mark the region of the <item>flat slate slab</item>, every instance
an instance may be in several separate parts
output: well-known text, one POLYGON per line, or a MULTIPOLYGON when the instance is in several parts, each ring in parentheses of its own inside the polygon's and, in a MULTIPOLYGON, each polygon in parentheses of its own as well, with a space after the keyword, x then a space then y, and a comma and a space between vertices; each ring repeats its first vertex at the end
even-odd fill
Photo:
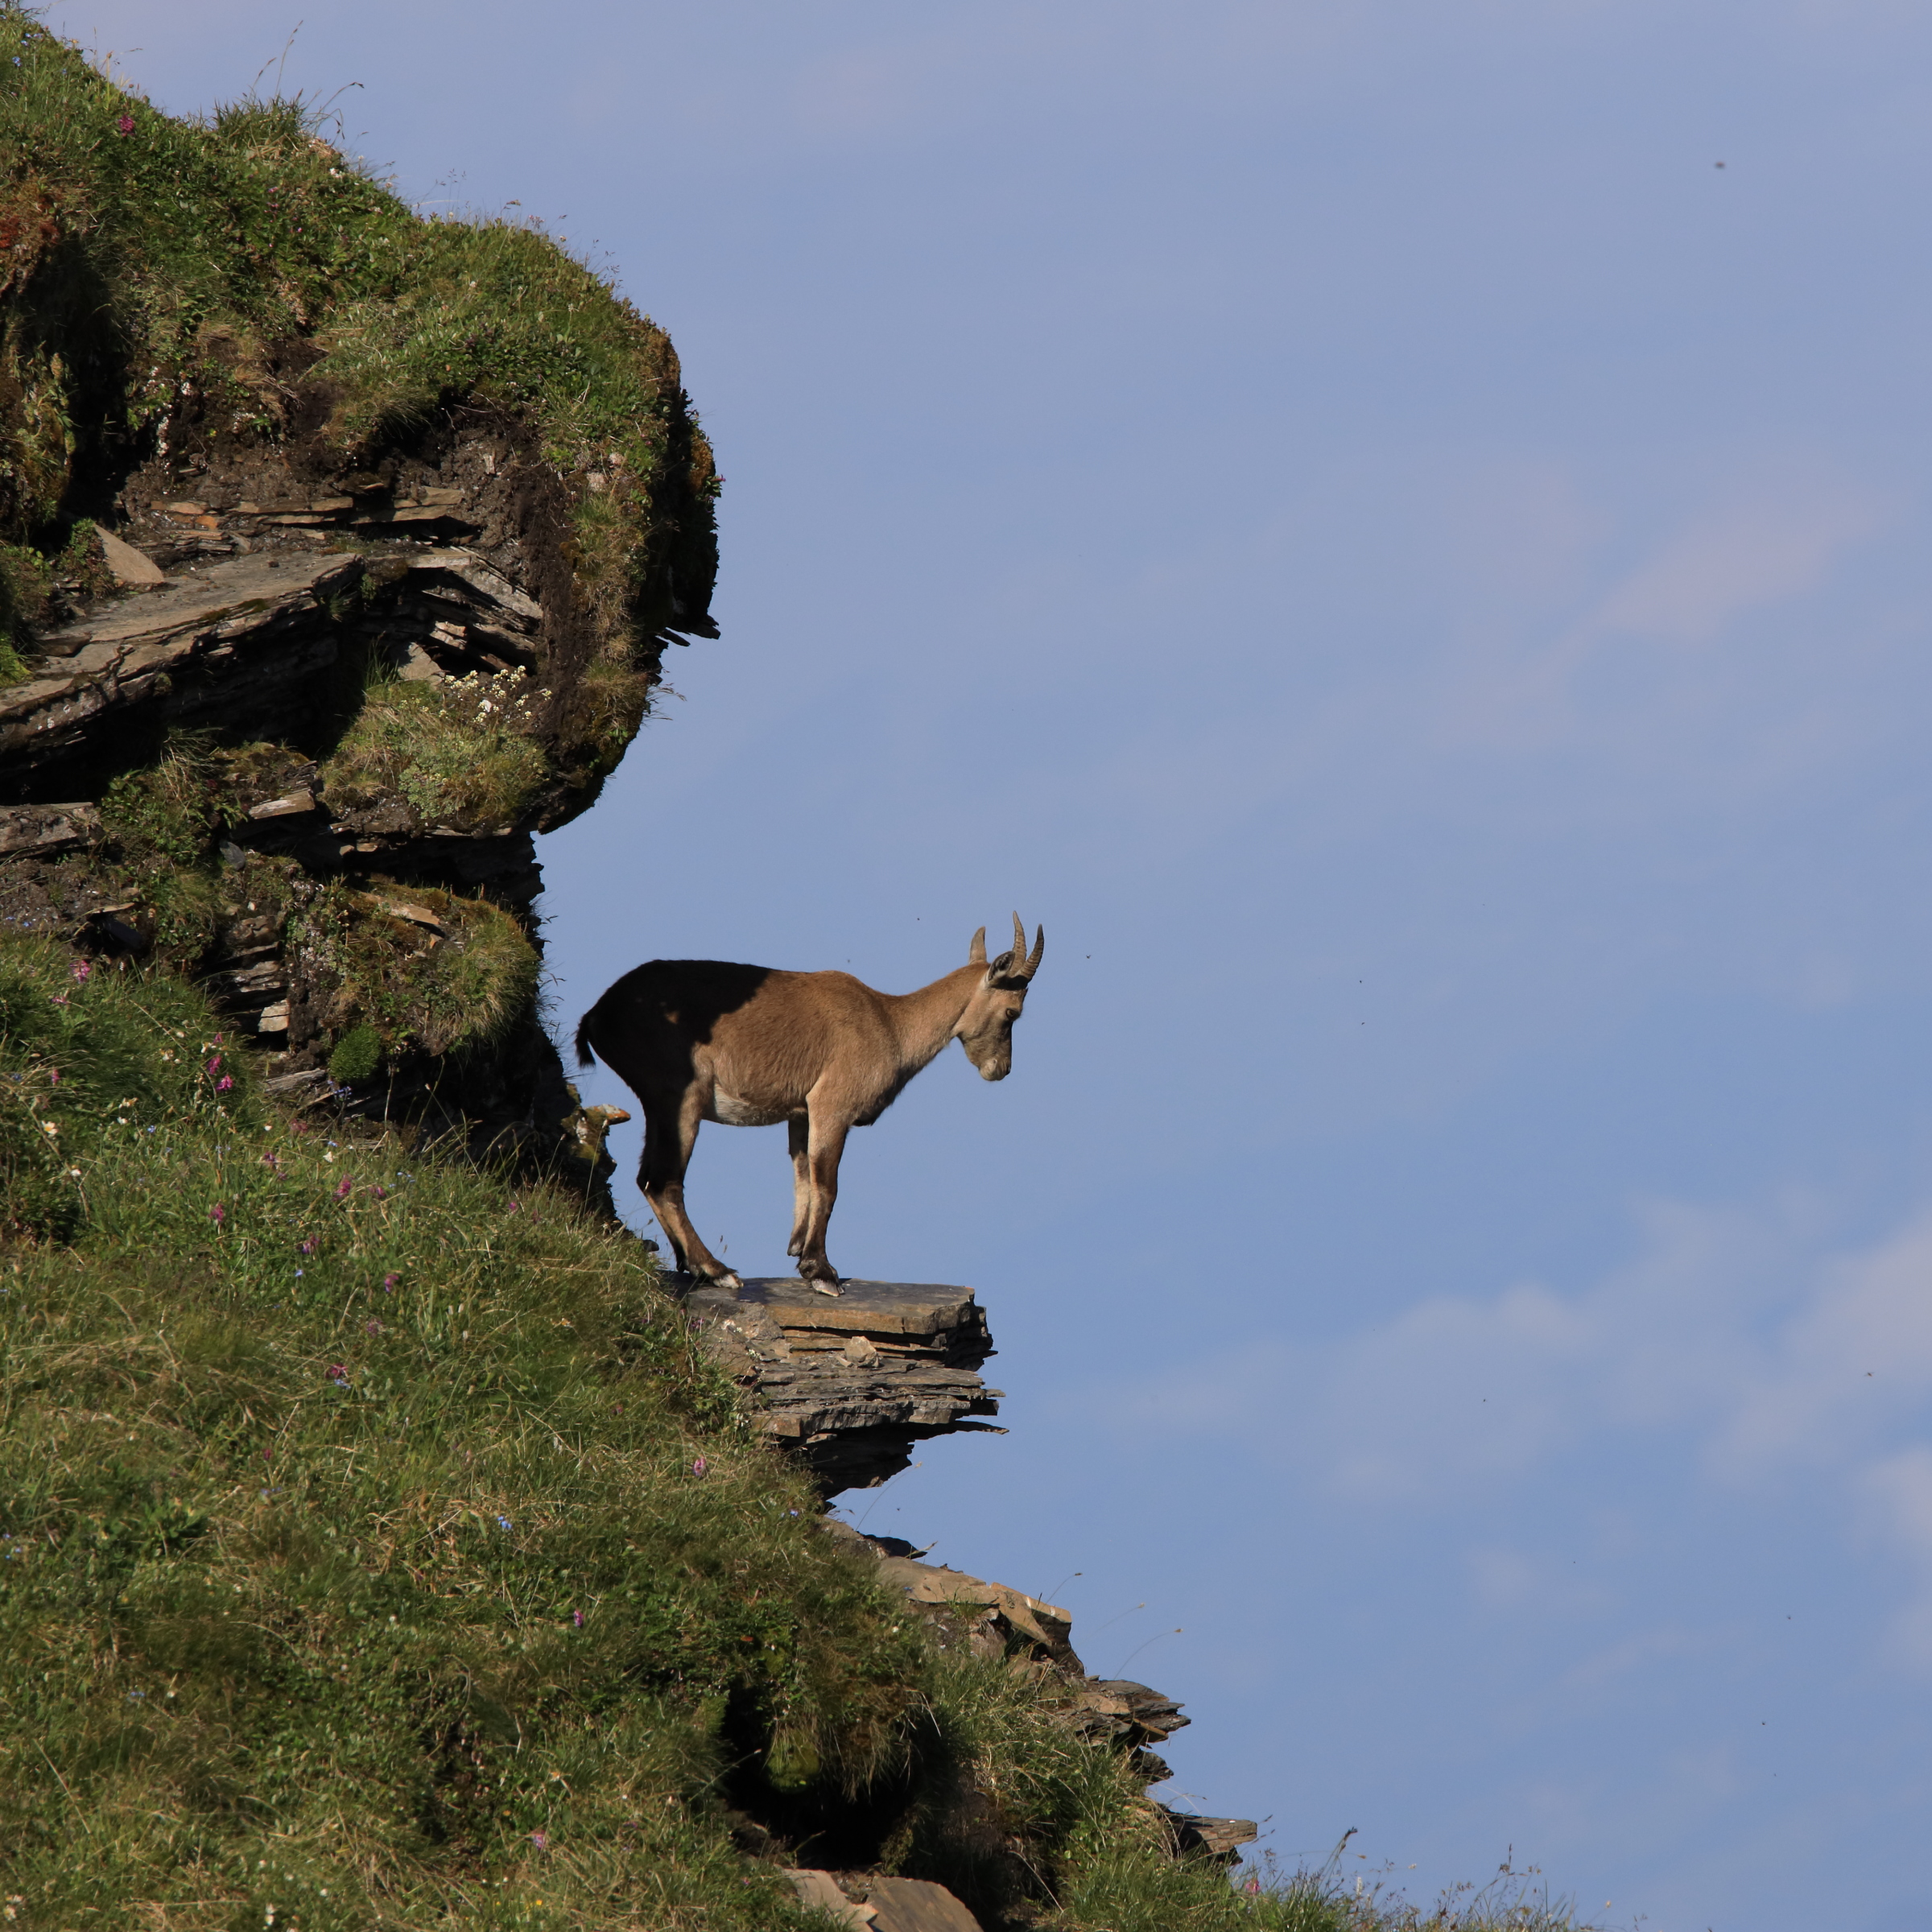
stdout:
POLYGON ((993 1351, 983 1311, 971 1289, 960 1286, 848 1280, 839 1296, 828 1296, 795 1277, 749 1278, 737 1291, 706 1284, 691 1287, 682 1298, 712 1355, 756 1402, 764 1431, 799 1455, 829 1495, 850 1487, 875 1485, 908 1463, 912 1443, 939 1434, 994 1426, 980 1418, 996 1414, 1001 1391, 988 1388, 976 1371, 993 1351))
POLYGON ((352 559, 341 553, 293 555, 279 553, 253 555, 212 565, 169 581, 167 588, 136 596, 84 623, 48 634, 41 647, 55 658, 75 655, 89 644, 121 644, 220 624, 237 616, 263 610, 281 600, 297 595, 352 559))
POLYGON ((852 1333, 929 1336, 961 1327, 973 1319, 975 1294, 970 1287, 848 1279, 838 1297, 824 1295, 797 1277, 746 1278, 735 1300, 764 1308, 782 1327, 852 1333))

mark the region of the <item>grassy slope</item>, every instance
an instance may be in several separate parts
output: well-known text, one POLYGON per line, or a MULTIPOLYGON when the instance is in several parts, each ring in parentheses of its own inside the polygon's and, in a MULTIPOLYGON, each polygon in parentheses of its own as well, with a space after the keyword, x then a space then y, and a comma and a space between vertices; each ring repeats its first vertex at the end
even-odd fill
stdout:
POLYGON ((1075 1925, 1172 1928, 1333 1923, 1312 1901, 1235 1898, 1217 1868, 1174 1865, 1114 1755, 1081 1744, 1055 1719, 1055 1690, 1001 1666, 952 1661, 815 1530, 806 1488, 751 1435, 636 1245, 598 1231, 556 1194, 522 1192, 381 1137, 351 1143, 265 1107, 198 996, 175 978, 76 970, 61 948, 0 942, 1 1464, 7 1472, 0 1536, 0 1825, 10 1891, 30 1925, 121 1925, 143 1902, 167 1925, 801 1925, 771 1870, 734 1848, 725 1802, 886 1807, 894 1860, 971 1885, 940 1800, 972 1765, 1075 1925))

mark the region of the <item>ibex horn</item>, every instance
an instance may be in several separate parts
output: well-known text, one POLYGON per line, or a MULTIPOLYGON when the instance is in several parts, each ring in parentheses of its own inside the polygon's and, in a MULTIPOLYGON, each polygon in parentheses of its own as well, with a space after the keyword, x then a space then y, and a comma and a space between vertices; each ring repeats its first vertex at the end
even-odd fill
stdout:
POLYGON ((973 936, 969 949, 969 963, 985 964, 987 958, 985 945, 985 929, 983 925, 973 936))
POLYGON ((1030 980, 1037 971, 1043 954, 1044 939, 1043 925, 1036 928, 1036 941, 1025 966, 1025 976, 1030 980))
POLYGON ((1026 943, 1023 924, 1016 911, 1013 915, 1014 934, 1012 956, 1016 972, 1022 968, 1026 952, 1026 943))

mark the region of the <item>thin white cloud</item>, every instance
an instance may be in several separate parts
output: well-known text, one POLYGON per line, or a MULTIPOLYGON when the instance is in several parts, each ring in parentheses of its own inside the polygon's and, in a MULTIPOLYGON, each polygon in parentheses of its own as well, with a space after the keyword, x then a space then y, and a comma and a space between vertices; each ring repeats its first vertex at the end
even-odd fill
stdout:
MULTIPOLYGON (((1488 1297, 1431 1296, 1391 1319, 1321 1345, 1264 1344, 1196 1365, 1148 1389, 1133 1411, 1179 1432, 1235 1435, 1254 1455, 1294 1467, 1352 1508, 1447 1507, 1488 1499, 1568 1453, 1621 1437, 1677 1442, 1686 1481, 1761 1489, 1803 1469, 1824 1472, 1844 1503, 1839 1528, 1861 1515, 1873 1538, 1904 1563, 1912 1585, 1895 1632, 1899 1657, 1932 1671, 1932 1442, 1923 1439, 1932 1392, 1932 1206, 1913 1215, 1886 1238, 1852 1252, 1833 1252, 1818 1239, 1814 1205, 1798 1199, 1751 1214, 1666 1205, 1646 1209, 1645 1249, 1632 1264, 1579 1293, 1517 1283, 1488 1297)), ((1524 1554, 1483 1543, 1468 1558, 1473 1594, 1494 1608, 1563 1587, 1524 1554)), ((1603 1672, 1622 1667, 1606 1653, 1603 1672)))

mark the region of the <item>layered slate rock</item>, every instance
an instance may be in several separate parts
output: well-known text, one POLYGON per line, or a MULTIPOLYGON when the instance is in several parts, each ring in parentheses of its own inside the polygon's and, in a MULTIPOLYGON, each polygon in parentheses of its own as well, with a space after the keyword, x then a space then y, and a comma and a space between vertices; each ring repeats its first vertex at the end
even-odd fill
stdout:
MULTIPOLYGON (((1005 1659, 1009 1668, 1030 1673, 1056 1689, 1070 1724, 1090 1744, 1126 1752, 1137 1777, 1150 1785, 1166 1781, 1173 1773, 1154 1748, 1191 1722, 1178 1702, 1137 1681, 1100 1678, 1089 1675, 1071 1644, 1071 1613, 1012 1587, 921 1560, 924 1553, 898 1538, 867 1535, 836 1518, 827 1517, 823 1530, 844 1546, 874 1561, 879 1582, 901 1593, 932 1629, 941 1649, 960 1647, 985 1660, 1005 1659)), ((1232 1862, 1259 1832, 1254 1821, 1207 1818, 1161 1807, 1175 1852, 1232 1862)))
POLYGON ((851 1280, 836 1298, 795 1278, 752 1278, 737 1292, 703 1285, 689 1291, 685 1305, 717 1360, 751 1397, 766 1431, 811 1469, 828 1496, 855 1487, 874 1487, 908 1465, 913 1444, 935 1435, 994 1426, 977 1418, 996 1414, 1001 1391, 988 1387, 976 1372, 994 1352, 983 1311, 970 1288, 851 1280))

